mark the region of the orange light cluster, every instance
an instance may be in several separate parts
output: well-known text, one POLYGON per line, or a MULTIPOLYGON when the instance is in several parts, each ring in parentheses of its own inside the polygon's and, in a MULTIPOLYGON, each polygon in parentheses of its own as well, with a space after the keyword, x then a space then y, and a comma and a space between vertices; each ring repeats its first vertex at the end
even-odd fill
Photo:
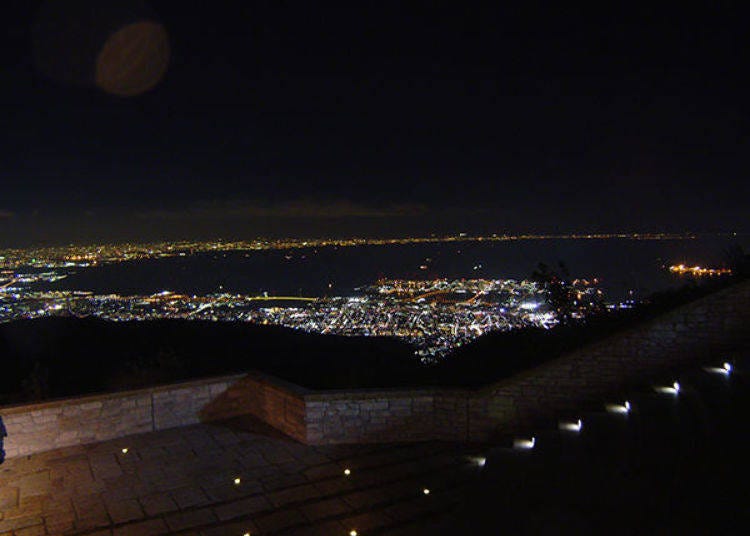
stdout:
POLYGON ((700 277, 707 276, 714 276, 731 274, 731 270, 727 268, 719 268, 715 269, 711 268, 706 268, 699 266, 694 266, 690 267, 683 264, 673 265, 669 267, 669 271, 681 275, 691 275, 700 277))

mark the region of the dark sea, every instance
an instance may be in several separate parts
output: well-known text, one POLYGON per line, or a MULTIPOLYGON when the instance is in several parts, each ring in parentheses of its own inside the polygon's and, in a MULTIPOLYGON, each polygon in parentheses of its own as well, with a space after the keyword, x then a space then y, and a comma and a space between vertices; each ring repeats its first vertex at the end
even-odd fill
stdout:
MULTIPOLYGON (((415 279, 454 278, 527 279, 541 261, 555 267, 560 260, 566 264, 572 277, 599 278, 610 301, 624 299, 632 289, 637 297, 684 284, 686 280, 669 274, 664 266, 678 263, 715 267, 726 263, 725 251, 733 241, 723 236, 683 240, 573 239, 520 240, 501 242, 459 242, 403 245, 312 248, 287 250, 214 253, 119 263, 81 270, 45 288, 92 291, 96 293, 147 294, 167 290, 189 294, 224 292, 252 294, 319 296, 350 295, 359 287, 373 283, 380 278, 404 278, 415 279)), ((747 250, 748 243, 738 242, 747 250)))

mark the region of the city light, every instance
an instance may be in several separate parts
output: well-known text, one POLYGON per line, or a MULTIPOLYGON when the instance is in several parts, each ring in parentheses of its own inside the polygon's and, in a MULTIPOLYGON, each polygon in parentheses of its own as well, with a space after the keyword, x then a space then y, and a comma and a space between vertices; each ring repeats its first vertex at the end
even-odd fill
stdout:
POLYGON ((608 233, 586 234, 573 233, 569 234, 531 234, 475 236, 459 236, 455 235, 423 237, 371 238, 264 239, 229 241, 181 241, 150 243, 125 243, 74 245, 20 249, 0 249, 0 269, 29 266, 49 268, 70 267, 84 267, 145 259, 178 257, 209 252, 242 252, 334 247, 357 247, 377 245, 394 245, 463 242, 502 242, 524 240, 583 240, 622 239, 642 241, 677 240, 688 240, 696 238, 694 234, 674 233, 608 233))
MULTIPOLYGON (((327 297, 323 298, 234 294, 223 292, 201 296, 162 291, 154 294, 124 296, 113 293, 101 295, 90 292, 17 289, 14 297, 5 300, 0 293, 0 322, 55 316, 95 317, 111 321, 140 321, 162 319, 245 322, 261 325, 279 325, 308 332, 349 336, 381 336, 401 338, 413 346, 415 355, 423 361, 435 361, 445 356, 455 348, 489 332, 511 330, 526 327, 549 328, 557 324, 555 313, 542 304, 544 291, 531 281, 506 279, 382 280, 358 289, 360 295, 327 297), (270 300, 297 302, 260 308, 257 302, 270 300), (531 298, 535 306, 533 311, 523 307, 531 298)), ((592 293, 595 287, 581 287, 581 292, 592 293)))
MULTIPOLYGON (((232 252, 284 251, 289 263, 304 255, 295 251, 304 248, 327 248, 483 241, 590 239, 670 240, 695 238, 691 235, 615 233, 607 234, 516 235, 415 237, 387 239, 260 239, 245 241, 184 241, 153 243, 131 243, 0 250, 0 322, 57 316, 94 317, 110 321, 145 321, 165 319, 208 321, 248 322, 259 325, 277 325, 312 333, 362 337, 393 337, 403 340, 413 347, 415 356, 425 363, 436 362, 460 347, 487 333, 531 327, 550 329, 558 324, 557 311, 548 304, 546 290, 535 282, 526 280, 480 278, 470 279, 382 279, 357 289, 352 295, 328 296, 283 296, 261 291, 256 295, 221 292, 191 296, 166 289, 150 295, 97 294, 89 291, 39 290, 40 284, 52 283, 90 268, 124 262, 232 252), (270 307, 258 307, 262 302, 270 302, 270 307)), ((578 303, 572 316, 580 319, 597 310, 602 294, 598 278, 579 278, 571 281, 578 303)))
POLYGON ((683 264, 673 265, 669 266, 669 272, 681 275, 689 275, 699 277, 710 276, 728 275, 732 273, 731 269, 725 268, 707 268, 699 266, 687 266, 683 264))

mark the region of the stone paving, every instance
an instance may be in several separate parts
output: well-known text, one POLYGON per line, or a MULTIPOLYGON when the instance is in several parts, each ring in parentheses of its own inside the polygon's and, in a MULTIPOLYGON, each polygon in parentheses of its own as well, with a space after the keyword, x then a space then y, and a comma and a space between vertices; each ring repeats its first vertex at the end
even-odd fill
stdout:
POLYGON ((247 416, 222 423, 195 425, 87 445, 59 449, 27 457, 10 459, 0 466, 0 536, 71 535, 141 535, 174 534, 212 536, 216 535, 305 534, 340 535, 421 534, 433 530, 458 506, 466 490, 478 474, 467 447, 444 443, 432 443, 311 447, 293 441, 247 416))

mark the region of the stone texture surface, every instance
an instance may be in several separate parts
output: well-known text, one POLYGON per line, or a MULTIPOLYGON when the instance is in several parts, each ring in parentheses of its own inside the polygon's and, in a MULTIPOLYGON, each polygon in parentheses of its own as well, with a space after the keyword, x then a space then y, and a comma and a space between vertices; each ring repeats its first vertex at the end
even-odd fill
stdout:
POLYGON ((9 459, 0 468, 0 536, 41 535, 124 535, 189 534, 193 535, 292 534, 344 534, 370 526, 399 528, 406 523, 419 523, 422 515, 407 504, 421 499, 423 508, 445 512, 459 505, 459 498, 478 474, 467 457, 466 447, 447 443, 425 443, 312 447, 299 444, 252 417, 241 417, 219 423, 191 425, 9 459), (429 498, 419 496, 423 485, 436 490, 429 498), (398 517, 387 514, 403 501, 398 517), (106 472, 94 469, 103 465, 109 468, 106 472), (351 468, 350 476, 344 474, 344 468, 351 468), (451 498, 446 505, 440 497, 451 498))
POLYGON ((476 440, 490 440, 499 434, 533 427, 545 419, 571 411, 603 397, 614 396, 637 384, 670 370, 695 364, 721 363, 727 354, 750 344, 750 281, 733 286, 676 309, 647 322, 565 355, 558 359, 483 389, 469 399, 469 438, 476 440))
MULTIPOLYGON (((67 446, 90 443, 138 433, 198 423, 200 410, 213 398, 218 396, 241 376, 230 376, 141 390, 68 399, 35 404, 0 408, 0 413, 8 433, 4 444, 8 458, 27 455, 67 446)), ((97 467, 102 471, 107 471, 105 467, 97 467)))
POLYGON ((208 421, 227 418, 244 414, 250 414, 270 424, 287 435, 301 441, 306 441, 305 407, 304 397, 308 390, 290 383, 254 371, 233 384, 226 392, 215 398, 201 410, 201 417, 208 421))

